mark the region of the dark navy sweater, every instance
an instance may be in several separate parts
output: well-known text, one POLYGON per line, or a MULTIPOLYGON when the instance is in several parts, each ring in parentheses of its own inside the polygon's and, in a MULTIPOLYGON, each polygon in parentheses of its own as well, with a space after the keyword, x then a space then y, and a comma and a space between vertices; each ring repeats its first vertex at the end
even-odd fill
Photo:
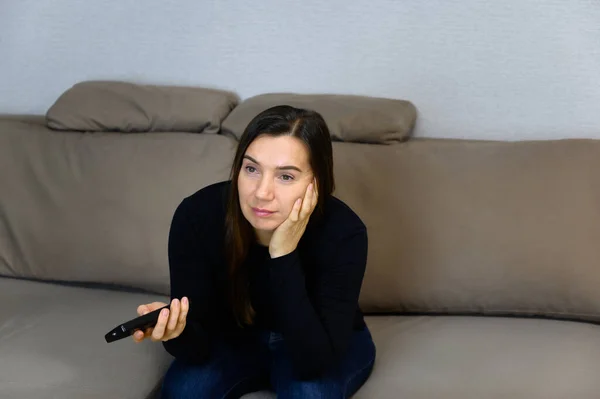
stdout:
POLYGON ((258 328, 279 332, 283 337, 294 368, 300 378, 310 378, 318 375, 332 365, 345 353, 354 330, 362 329, 365 325, 358 301, 367 259, 367 231, 362 221, 348 206, 334 196, 329 196, 325 203, 323 218, 312 217, 295 251, 287 255, 271 259, 267 248, 257 243, 252 246, 244 265, 249 274, 250 298, 257 317, 252 327, 240 327, 235 323, 227 298, 227 267, 224 244, 225 218, 226 205, 230 182, 226 181, 205 187, 182 201, 174 213, 168 240, 168 252, 171 287, 171 299, 187 296, 191 302, 186 327, 180 336, 162 343, 166 350, 176 358, 191 362, 206 362, 210 356, 211 344, 216 338, 241 342, 250 330, 258 328))

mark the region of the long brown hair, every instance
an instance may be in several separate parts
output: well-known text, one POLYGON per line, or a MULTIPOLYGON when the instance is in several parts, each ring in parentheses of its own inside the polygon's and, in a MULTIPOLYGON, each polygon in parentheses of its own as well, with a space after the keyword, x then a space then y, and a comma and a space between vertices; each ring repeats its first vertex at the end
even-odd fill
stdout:
POLYGON ((230 175, 231 183, 227 207, 225 233, 225 251, 228 263, 229 285, 229 297, 234 317, 239 325, 252 325, 255 313, 250 302, 248 274, 243 265, 252 243, 255 239, 254 230, 242 213, 239 201, 238 180, 245 153, 252 142, 261 135, 266 134, 272 136, 290 135, 299 139, 308 147, 310 165, 317 181, 318 193, 318 202, 312 214, 317 217, 322 214, 326 197, 334 192, 335 186, 333 170, 333 162, 332 145, 329 130, 322 116, 315 111, 300 109, 285 105, 280 105, 268 109, 260 113, 249 123, 240 139, 233 162, 230 175))

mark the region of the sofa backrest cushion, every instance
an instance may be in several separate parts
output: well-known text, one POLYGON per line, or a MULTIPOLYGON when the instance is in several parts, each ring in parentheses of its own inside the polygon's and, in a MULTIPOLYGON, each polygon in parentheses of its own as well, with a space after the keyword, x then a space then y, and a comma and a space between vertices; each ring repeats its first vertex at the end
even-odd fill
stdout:
POLYGON ((171 131, 209 133, 218 133, 223 120, 238 103, 238 96, 227 91, 197 87, 147 85, 116 81, 85 81, 75 85, 63 93, 49 109, 46 114, 48 127, 58 130, 128 132, 171 131))
POLYGON ((404 141, 411 135, 417 118, 417 109, 411 102, 404 100, 348 95, 317 94, 270 93, 254 96, 244 101, 239 105, 227 116, 222 125, 222 132, 233 136, 239 139, 250 121, 261 112, 276 105, 287 105, 314 110, 320 113, 326 121, 333 140, 337 141, 387 144, 404 141))
MULTIPOLYGON (((563 140, 520 142, 496 142, 432 139, 412 139, 396 145, 381 145, 334 142, 336 195, 356 211, 368 227, 369 257, 360 303, 364 311, 371 313, 412 313, 541 316, 600 321, 600 140, 563 140)), ((167 248, 168 233, 173 212, 184 197, 209 184, 227 178, 237 142, 225 136, 178 133, 146 133, 137 134, 56 132, 38 123, 0 119, 0 274, 53 280, 86 281, 125 285, 165 293, 169 291, 167 248)))
POLYGON ((369 242, 369 259, 360 303, 365 311, 448 314, 535 315, 600 321, 600 140, 565 140, 521 142, 496 142, 432 139, 412 139, 403 144, 382 146, 334 142, 337 187, 336 195, 347 203, 362 217, 368 228, 369 242))
POLYGON ((167 252, 168 235, 173 213, 184 197, 207 185, 227 178, 237 143, 226 136, 185 133, 141 133, 137 134, 56 132, 39 124, 0 120, 0 275, 40 279, 115 284, 169 294, 169 274, 167 252))

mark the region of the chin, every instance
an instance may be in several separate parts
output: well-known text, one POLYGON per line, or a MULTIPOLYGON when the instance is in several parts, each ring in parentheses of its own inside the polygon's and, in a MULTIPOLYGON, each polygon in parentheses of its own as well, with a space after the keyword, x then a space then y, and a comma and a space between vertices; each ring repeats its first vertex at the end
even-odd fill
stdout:
POLYGON ((267 231, 272 231, 276 229, 276 228, 281 224, 274 221, 270 221, 251 219, 250 223, 254 229, 258 230, 267 231))

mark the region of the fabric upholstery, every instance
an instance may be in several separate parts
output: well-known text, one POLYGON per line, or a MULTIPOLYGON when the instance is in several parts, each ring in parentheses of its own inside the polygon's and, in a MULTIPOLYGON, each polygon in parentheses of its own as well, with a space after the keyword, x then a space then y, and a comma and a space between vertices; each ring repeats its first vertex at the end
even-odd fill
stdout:
MULTIPOLYGON (((334 143, 337 195, 359 214, 369 229, 369 258, 360 303, 365 312, 529 316, 600 321, 600 245, 600 140, 562 140, 531 142, 495 142, 414 138, 386 146, 345 141, 334 143)), ((118 284, 168 294, 167 236, 173 211, 183 197, 210 183, 226 179, 236 143, 226 136, 174 132, 128 133, 55 131, 47 128, 43 119, 13 117, 0 119, 0 275, 118 284)), ((374 315, 366 317, 379 353, 373 373, 356 398, 532 399, 593 399, 599 391, 600 326, 581 322, 495 317, 374 315)), ((135 316, 136 305, 167 297, 25 281, 0 277, 0 398, 153 398, 171 358, 161 346, 148 342, 137 346, 128 340, 106 345, 103 335, 119 323, 135 316)), ((244 399, 273 398, 272 393, 249 394, 244 399)))
POLYGON ((371 377, 357 394, 355 399, 427 399, 431 398, 450 399, 563 399, 567 398, 588 399, 597 398, 600 391, 600 380, 597 375, 600 368, 600 326, 577 322, 491 317, 459 317, 447 316, 425 317, 375 316, 367 318, 377 349, 377 357, 371 377))
MULTIPOLYGON (((490 317, 429 317, 371 316, 366 319, 377 347, 377 358, 372 375, 355 398, 391 398, 419 399, 435 397, 452 399, 501 398, 524 399, 569 398, 592 399, 600 389, 597 371, 600 367, 600 326, 578 322, 490 317)), ((135 316, 136 305, 156 300, 164 301, 167 297, 84 288, 0 278, 0 397, 36 399, 55 397, 70 399, 122 398, 127 399, 156 397, 162 378, 172 359, 160 344, 149 341, 139 344, 127 339, 108 344, 104 340, 104 334, 118 324, 135 316)), ((270 391, 244 395, 244 399, 266 399, 275 397, 270 391)))
POLYGON ((107 398, 136 399, 152 398, 159 388, 163 376, 172 360, 161 344, 149 341, 137 344, 131 339, 124 339, 108 344, 103 336, 121 323, 137 316, 136 309, 139 304, 169 299, 158 295, 147 295, 88 288, 71 287, 46 283, 23 281, 10 278, 0 278, 0 398, 7 399, 103 399, 107 398))
MULTIPOLYGON (((600 140, 566 140, 531 142, 495 142, 414 139, 404 143, 387 146, 334 142, 337 196, 350 205, 365 221, 369 232, 369 259, 360 302, 366 312, 407 312, 453 314, 533 315, 590 320, 600 320, 600 268, 600 247, 595 243, 600 235, 600 182, 595 176, 600 167, 600 140)), ((4 188, 0 201, 0 253, 0 275, 121 284, 168 294, 167 236, 173 211, 183 197, 208 184, 227 178, 236 143, 223 135, 206 135, 159 133, 132 135, 123 134, 55 132, 35 123, 0 121, 0 187, 4 188)))
POLYGON ((135 132, 162 131, 179 131, 205 133, 218 133, 223 120, 239 101, 238 96, 227 91, 197 87, 147 85, 115 81, 86 81, 77 84, 65 91, 49 109, 46 114, 48 126, 58 130, 135 132))
POLYGON ((0 238, 0 275, 4 275, 54 280, 85 281, 116 284, 147 289, 166 294, 169 290, 167 247, 168 233, 174 210, 184 197, 209 184, 227 179, 236 144, 233 140, 221 135, 202 135, 187 133, 140 133, 135 135, 111 133, 83 133, 55 131, 38 124, 0 120, 0 238))
POLYGON ((369 233, 369 258, 361 299, 362 309, 372 312, 428 312, 446 314, 487 314, 544 315, 552 317, 600 320, 600 190, 600 140, 565 140, 530 142, 490 142, 461 140, 414 139, 402 144, 383 146, 348 143, 334 143, 337 196, 349 204, 364 220, 369 233))
POLYGON ((224 121, 222 127, 223 133, 233 135, 239 139, 246 127, 253 118, 261 112, 273 106, 280 105, 287 105, 314 110, 320 113, 326 121, 332 137, 336 141, 389 144, 406 140, 411 134, 418 114, 416 108, 410 101, 362 96, 316 94, 312 95, 288 93, 269 93, 252 97, 244 101, 233 110, 224 121))

